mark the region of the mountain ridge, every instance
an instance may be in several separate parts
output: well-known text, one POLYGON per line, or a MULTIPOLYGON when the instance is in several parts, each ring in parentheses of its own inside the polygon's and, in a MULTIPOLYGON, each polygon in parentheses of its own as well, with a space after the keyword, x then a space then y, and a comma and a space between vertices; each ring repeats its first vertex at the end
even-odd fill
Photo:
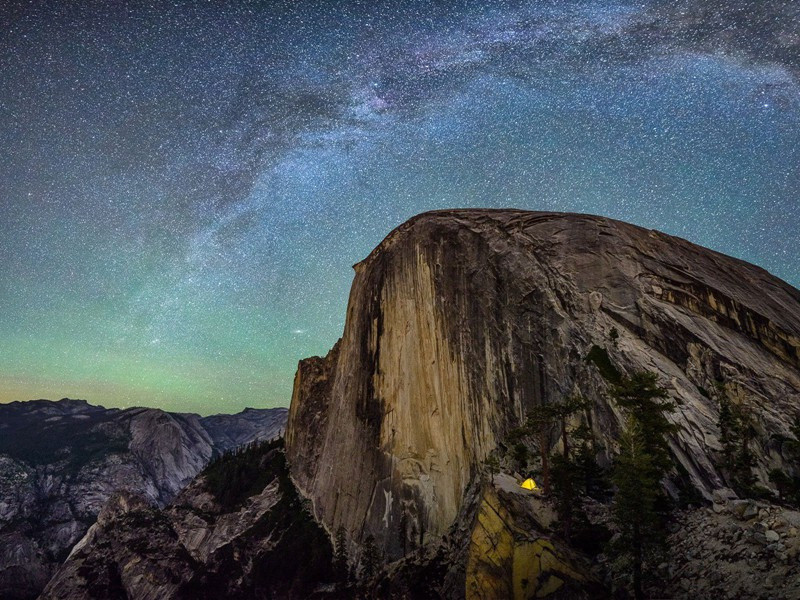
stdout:
POLYGON ((283 431, 287 412, 285 408, 243 411, 237 415, 213 415, 204 417, 191 413, 172 413, 153 408, 139 407, 109 409, 80 400, 66 399, 55 401, 41 399, 0 404, 0 598, 31 598, 41 589, 75 542, 83 536, 109 498, 118 490, 127 489, 141 493, 151 502, 164 507, 215 456, 251 442, 277 436, 283 431))
MULTIPOLYGON (((57 573, 46 598, 77 599, 109 572, 117 572, 120 589, 136 598, 204 596, 206 572, 214 586, 245 598, 270 597, 269 578, 252 587, 255 565, 271 564, 272 541, 284 539, 291 523, 312 517, 344 552, 357 581, 333 580, 325 568, 309 578, 314 590, 291 588, 289 597, 576 598, 607 597, 612 584, 607 556, 574 549, 558 532, 554 507, 536 492, 522 489, 518 482, 534 468, 529 460, 518 474, 506 457, 498 475, 486 463, 491 453, 509 454, 511 432, 539 407, 580 395, 588 406, 570 427, 586 426, 592 434, 594 461, 607 468, 618 454, 618 436, 626 414, 611 398, 613 378, 652 372, 674 406, 669 446, 673 466, 663 484, 674 501, 685 508, 671 540, 686 549, 698 531, 714 531, 715 539, 702 541, 714 554, 699 558, 690 551, 665 557, 661 594, 681 599, 717 562, 737 576, 724 582, 709 579, 702 588, 725 597, 771 598, 777 588, 800 594, 800 538, 796 526, 800 513, 749 498, 737 499, 723 470, 717 389, 723 387, 730 401, 749 408, 753 417, 753 475, 766 494, 775 493, 767 471, 778 468, 796 476, 788 447, 792 420, 800 410, 800 291, 759 268, 671 236, 606 218, 579 214, 468 210, 425 213, 396 228, 355 269, 343 335, 325 356, 299 361, 286 430, 287 471, 278 476, 288 497, 304 497, 290 512, 275 512, 281 498, 270 485, 227 512, 215 504, 213 517, 183 508, 206 506, 201 477, 167 510, 146 509, 142 528, 99 526, 57 573), (210 555, 197 555, 197 565, 179 560, 166 588, 153 582, 162 568, 152 565, 149 585, 123 568, 151 560, 148 533, 172 530, 168 560, 179 559, 205 540, 227 540, 210 555), (761 586, 764 569, 785 580, 761 586)), ((587 498, 592 528, 611 536, 607 505, 587 498)), ((134 501, 123 524, 141 519, 134 501)), ((558 434, 546 440, 547 450, 560 448, 558 434)), ((315 552, 311 546, 294 548, 299 557, 315 552)), ((234 480, 239 468, 232 462, 227 476, 234 480)))

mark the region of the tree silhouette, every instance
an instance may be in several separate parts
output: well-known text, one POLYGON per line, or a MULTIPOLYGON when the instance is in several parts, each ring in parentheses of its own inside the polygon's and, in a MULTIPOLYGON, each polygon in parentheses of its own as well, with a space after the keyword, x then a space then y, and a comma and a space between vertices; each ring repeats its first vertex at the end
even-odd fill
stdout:
POLYGON ((659 385, 657 374, 649 372, 638 372, 628 377, 623 377, 618 385, 612 386, 611 395, 613 400, 637 421, 642 437, 645 452, 650 455, 654 468, 662 475, 672 466, 667 436, 678 429, 667 418, 665 414, 674 410, 675 404, 667 399, 667 390, 659 385))
POLYGON ((367 536, 364 542, 361 561, 362 567, 362 578, 369 580, 377 573, 381 560, 380 553, 376 544, 374 536, 371 534, 367 536))
POLYGON ((336 532, 333 565, 335 575, 338 581, 347 581, 349 578, 349 570, 347 544, 346 531, 344 527, 340 526, 336 532))
POLYGON ((618 558, 628 559, 631 566, 635 600, 643 599, 643 571, 646 552, 651 545, 658 542, 658 533, 660 529, 659 516, 656 510, 656 501, 660 491, 658 475, 659 471, 655 466, 653 456, 647 452, 647 443, 640 423, 633 417, 629 417, 620 440, 620 453, 616 460, 612 475, 612 481, 616 487, 613 505, 613 515, 620 534, 613 550, 618 558))
POLYGON ((496 451, 490 452, 485 461, 485 463, 490 475, 490 481, 493 485, 495 476, 499 471, 500 465, 499 459, 496 451))
POLYGON ((717 384, 716 393, 719 406, 719 415, 717 424, 720 431, 720 440, 722 447, 723 462, 722 467, 729 483, 739 494, 748 495, 755 493, 756 478, 752 470, 756 463, 756 458, 750 447, 755 435, 750 408, 743 403, 735 403, 729 398, 724 384, 717 384))

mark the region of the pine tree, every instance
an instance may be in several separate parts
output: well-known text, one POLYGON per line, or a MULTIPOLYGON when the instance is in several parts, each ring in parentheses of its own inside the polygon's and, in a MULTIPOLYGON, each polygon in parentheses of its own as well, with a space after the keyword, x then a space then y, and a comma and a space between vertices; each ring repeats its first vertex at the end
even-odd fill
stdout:
MULTIPOLYGON (((576 467, 571 455, 572 445, 568 424, 571 417, 581 410, 588 412, 590 404, 580 396, 570 396, 559 402, 539 405, 529 413, 523 426, 510 432, 507 439, 513 446, 513 458, 520 463, 527 462, 527 448, 522 440, 531 440, 536 447, 541 460, 541 486, 544 496, 550 496, 553 490, 553 475, 551 467, 551 437, 554 428, 558 427, 562 443, 562 459, 558 465, 562 488, 561 492, 562 498, 577 496, 576 490, 566 490, 567 481, 574 488, 576 467), (568 470, 570 475, 565 479, 568 470)), ((586 460, 592 453, 587 451, 582 458, 586 460)))
POLYGON ((756 457, 750 446, 755 437, 752 416, 749 407, 742 404, 733 405, 735 415, 739 425, 738 438, 738 448, 734 459, 733 480, 735 486, 746 494, 754 493, 757 479, 753 472, 753 468, 756 464, 756 457))
POLYGON ((608 487, 603 469, 598 464, 596 460, 595 442, 592 430, 586 423, 575 429, 574 436, 577 442, 577 447, 575 455, 575 462, 578 473, 581 493, 594 498, 599 499, 607 494, 608 487))
POLYGON ((529 434, 525 427, 519 427, 509 431, 506 435, 505 442, 507 446, 511 448, 511 457, 517 470, 523 472, 527 470, 527 465, 529 453, 528 448, 526 444, 526 440, 529 434))
POLYGON ((560 426, 564 459, 570 460, 570 439, 567 425, 571 417, 581 410, 586 410, 591 406, 588 402, 580 396, 571 396, 566 398, 561 402, 550 405, 550 411, 554 419, 560 426))
POLYGON ((668 396, 666 389, 658 385, 657 374, 648 372, 638 372, 629 377, 623 377, 618 385, 613 386, 611 393, 613 399, 636 420, 641 431, 645 451, 651 456, 654 468, 661 474, 669 470, 672 464, 667 437, 678 428, 667 419, 666 413, 673 411, 675 407, 673 402, 666 400, 668 396))
POLYGON ((630 416, 620 439, 621 452, 616 460, 612 475, 612 481, 616 487, 613 505, 613 516, 620 533, 614 549, 616 555, 629 561, 632 573, 634 595, 637 600, 644 598, 643 584, 645 557, 650 546, 658 541, 657 533, 660 529, 659 516, 656 510, 656 502, 660 492, 658 475, 659 471, 654 462, 653 456, 647 452, 647 441, 643 433, 643 429, 637 419, 630 416))
POLYGON ((615 462, 611 480, 616 487, 613 506, 614 520, 620 531, 620 538, 612 550, 619 558, 628 560, 631 567, 635 598, 643 598, 643 582, 647 555, 662 545, 665 538, 663 513, 658 510, 658 506, 666 504, 666 499, 660 486, 661 479, 672 466, 667 436, 677 428, 668 420, 666 414, 674 409, 674 403, 667 400, 667 390, 659 386, 656 373, 640 372, 624 378, 612 390, 612 397, 629 414, 620 441, 621 451, 615 462))
POLYGON ((750 447, 754 437, 754 429, 749 408, 742 403, 733 403, 728 397, 724 385, 717 384, 717 396, 719 407, 719 415, 717 424, 720 432, 720 440, 722 447, 722 466, 730 485, 741 494, 752 494, 757 480, 752 470, 756 463, 756 458, 750 447))
POLYGON ((500 466, 500 462, 496 451, 490 452, 485 461, 485 463, 490 475, 490 483, 494 484, 495 475, 499 472, 500 466))
POLYGON ((768 474, 769 480, 777 489, 779 500, 784 501, 791 497, 793 484, 792 478, 781 470, 773 467, 768 474))
POLYGON ((338 581, 347 581, 349 578, 349 570, 346 531, 344 527, 341 526, 336 530, 335 540, 334 557, 333 564, 335 576, 338 581))
POLYGON ((572 533, 575 514, 580 510, 579 483, 579 472, 575 463, 561 454, 555 454, 552 458, 552 479, 553 491, 552 496, 559 519, 561 532, 565 539, 570 540, 572 533))
POLYGON ((528 455, 528 448, 522 441, 518 441, 512 445, 512 458, 516 466, 520 471, 524 471, 527 469, 528 455))
POLYGON ((781 441, 782 445, 781 453, 788 468, 788 473, 775 467, 768 472, 769 481, 775 486, 780 501, 795 506, 800 506, 800 468, 800 414, 796 414, 789 428, 792 438, 779 435, 772 436, 781 441))
POLYGON ((377 572, 381 561, 379 551, 375 542, 375 537, 371 534, 367 536, 364 542, 363 551, 361 562, 362 566, 362 577, 367 580, 371 579, 377 572))
POLYGON ((542 465, 542 490, 544 495, 548 496, 551 492, 550 453, 550 438, 555 418, 552 408, 548 405, 539 405, 528 416, 526 420, 525 429, 528 434, 532 436, 538 449, 542 465))
POLYGON ((588 409, 588 404, 581 396, 571 396, 559 403, 548 406, 553 419, 560 425, 562 444, 562 454, 553 456, 551 472, 552 477, 553 496, 564 538, 571 539, 574 517, 580 510, 580 496, 579 491, 581 479, 581 473, 577 463, 571 455, 571 433, 568 428, 568 421, 578 411, 588 409))
POLYGON ((722 446, 723 463, 723 467, 729 474, 733 472, 736 453, 736 433, 738 430, 738 426, 732 410, 730 401, 721 386, 718 389, 719 418, 717 423, 720 433, 720 442, 722 446))

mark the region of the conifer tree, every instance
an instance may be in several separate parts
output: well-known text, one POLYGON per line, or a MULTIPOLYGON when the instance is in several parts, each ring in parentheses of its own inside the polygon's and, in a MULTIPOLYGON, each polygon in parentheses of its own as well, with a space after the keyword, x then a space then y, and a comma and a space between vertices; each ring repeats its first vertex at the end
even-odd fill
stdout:
POLYGON ((526 471, 528 460, 528 449, 522 441, 517 441, 512 447, 512 457, 516 466, 522 471, 526 471))
POLYGON ((671 462, 667 436, 677 430, 676 426, 667 419, 666 414, 675 408, 674 403, 666 399, 668 395, 666 389, 658 385, 657 374, 649 372, 638 372, 628 377, 623 377, 618 385, 613 386, 611 392, 612 398, 636 420, 640 429, 645 450, 651 457, 654 468, 662 475, 671 467, 671 462))
POLYGON ((604 496, 607 491, 607 485, 603 471, 596 461, 595 440, 591 429, 586 423, 575 429, 574 436, 577 442, 577 447, 575 455, 575 462, 579 478, 579 486, 582 494, 596 498, 604 496))
POLYGON ((783 445, 782 452, 788 467, 788 473, 776 468, 769 470, 769 480, 776 487, 780 500, 795 506, 800 506, 800 414, 796 414, 790 426, 791 437, 779 436, 783 445))
POLYGON ((643 588, 644 566, 646 554, 650 546, 657 541, 657 533, 660 529, 659 516, 656 510, 656 501, 660 491, 659 487, 658 472, 653 457, 647 450, 647 441, 644 436, 643 429, 637 419, 630 416, 620 439, 620 453, 616 460, 611 479, 616 487, 613 505, 614 520, 620 532, 620 536, 616 543, 615 554, 620 558, 629 562, 631 568, 635 600, 644 599, 643 588))
POLYGON ((666 537, 664 529, 664 515, 657 510, 659 503, 664 504, 665 498, 659 482, 672 466, 667 436, 677 430, 665 415, 674 409, 674 404, 667 400, 667 391, 659 385, 656 373, 640 372, 624 378, 612 389, 612 397, 629 414, 620 441, 620 454, 616 459, 612 474, 612 482, 616 488, 613 505, 614 520, 620 532, 620 538, 612 550, 623 562, 627 561, 631 568, 635 598, 643 598, 643 585, 647 556, 662 545, 666 537))
POLYGON ((525 427, 519 427, 508 432, 506 439, 507 444, 511 447, 511 455, 517 468, 521 471, 526 471, 527 467, 529 452, 526 443, 526 438, 530 435, 525 427))
POLYGON ((778 468, 774 468, 769 471, 768 475, 769 481, 775 485, 778 495, 779 500, 784 501, 791 498, 793 494, 792 493, 793 482, 791 477, 778 468))
POLYGON ((750 446, 754 439, 755 433, 750 408, 742 404, 734 405, 735 415, 739 425, 738 436, 738 447, 734 458, 733 481, 735 486, 744 493, 753 493, 757 479, 753 472, 753 468, 756 464, 756 457, 750 446))
POLYGON ((544 495, 548 496, 551 492, 550 453, 550 437, 555 417, 551 407, 548 405, 539 405, 527 417, 525 426, 525 430, 533 437, 541 458, 542 468, 542 490, 544 495))
POLYGON ((550 405, 550 412, 553 418, 560 426, 562 443, 562 450, 564 459, 569 461, 570 457, 570 439, 567 425, 570 418, 578 412, 589 408, 589 403, 580 396, 571 396, 566 398, 561 402, 550 405))
POLYGON ((568 421, 577 412, 588 408, 588 404, 581 396, 571 396, 558 403, 549 405, 549 413, 561 429, 562 453, 553 456, 551 473, 552 477, 553 497, 564 537, 570 539, 575 514, 580 510, 580 470, 577 463, 571 455, 571 433, 568 428, 568 421))
POLYGON ((752 418, 749 408, 742 403, 735 403, 731 401, 726 392, 724 385, 717 384, 717 395, 719 406, 719 415, 717 424, 720 431, 720 442, 722 446, 723 469, 731 486, 738 492, 742 494, 751 494, 754 490, 756 478, 752 470, 756 463, 756 458, 750 447, 754 437, 752 418))
POLYGON ((490 452, 485 461, 485 463, 490 475, 490 483, 494 484, 495 475, 499 472, 500 466, 500 462, 496 451, 490 452))
POLYGON ((371 534, 367 536, 364 542, 363 551, 361 562, 362 566, 362 578, 369 580, 377 573, 381 560, 379 551, 375 542, 375 537, 371 534))
POLYGON ((552 479, 553 491, 552 495, 559 520, 562 535, 568 540, 571 538, 575 513, 580 510, 579 483, 579 474, 576 464, 562 454, 555 454, 552 458, 552 479))
POLYGON ((579 396, 567 398, 560 402, 536 406, 527 416, 524 426, 511 432, 509 436, 509 442, 514 443, 513 450, 515 460, 520 463, 527 462, 527 449, 521 442, 523 438, 531 438, 538 451, 542 464, 541 477, 542 491, 545 496, 549 496, 552 490, 551 479, 551 435, 555 425, 559 426, 563 449, 563 457, 569 463, 570 451, 570 442, 567 424, 571 416, 580 410, 587 408, 587 403, 579 396))
POLYGON ((718 391, 719 415, 717 424, 720 431, 720 442, 722 446, 723 462, 723 467, 729 474, 733 472, 736 453, 736 434, 738 426, 732 410, 730 401, 720 385, 718 391))
POLYGON ((346 533, 345 527, 341 526, 336 530, 335 540, 334 557, 333 564, 335 576, 338 581, 347 581, 349 577, 348 555, 346 533))

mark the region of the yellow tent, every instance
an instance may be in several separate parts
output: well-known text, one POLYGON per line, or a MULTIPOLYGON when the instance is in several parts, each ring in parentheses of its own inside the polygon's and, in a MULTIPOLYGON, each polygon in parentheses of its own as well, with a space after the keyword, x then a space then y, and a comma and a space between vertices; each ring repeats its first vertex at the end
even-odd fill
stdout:
POLYGON ((520 484, 520 488, 521 487, 525 489, 532 490, 537 489, 537 486, 535 482, 532 478, 528 478, 520 484))

